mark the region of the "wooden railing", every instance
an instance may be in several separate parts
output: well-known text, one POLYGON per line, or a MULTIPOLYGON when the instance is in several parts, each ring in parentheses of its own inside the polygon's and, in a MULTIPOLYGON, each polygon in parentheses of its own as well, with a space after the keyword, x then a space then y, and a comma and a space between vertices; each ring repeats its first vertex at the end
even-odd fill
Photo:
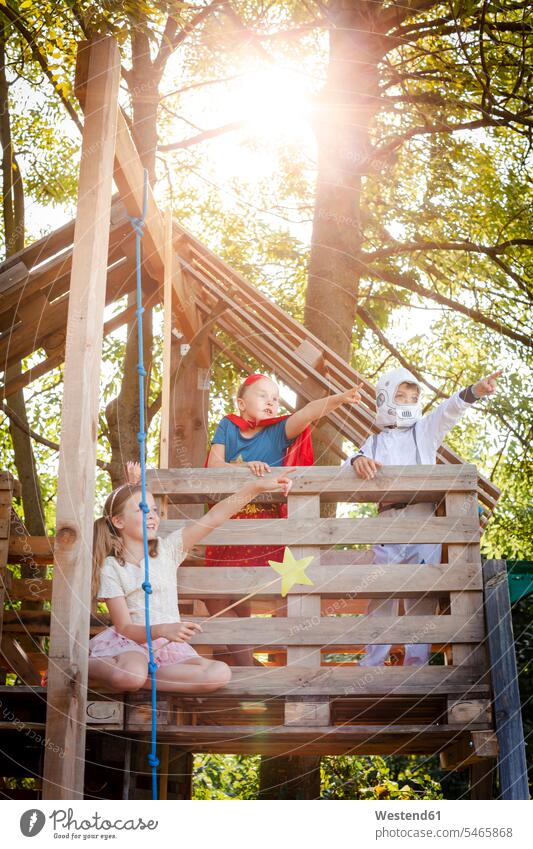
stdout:
MULTIPOLYGON (((477 476, 475 466, 465 464, 419 467, 385 467, 371 482, 358 479, 351 469, 334 467, 298 468, 288 500, 288 520, 231 520, 209 535, 210 545, 288 544, 296 557, 315 556, 307 571, 313 586, 296 585, 287 596, 287 617, 220 618, 204 623, 202 633, 193 640, 200 650, 228 645, 251 645, 259 652, 286 650, 286 667, 263 677, 264 670, 248 670, 248 691, 258 687, 281 692, 296 685, 296 680, 318 692, 340 692, 349 677, 364 670, 329 667, 330 674, 321 678, 316 674, 325 668, 325 655, 359 652, 366 643, 430 642, 445 653, 446 666, 417 670, 429 686, 440 678, 470 687, 474 684, 485 689, 484 631, 481 564, 479 550, 480 528, 477 507, 477 476), (382 500, 438 503, 443 516, 397 521, 392 513, 376 518, 320 518, 320 501, 375 502, 382 500), (382 543, 442 543, 445 563, 373 566, 371 551, 352 547, 382 543), (418 617, 369 617, 352 614, 364 613, 368 598, 417 597, 428 594, 440 600, 441 615, 418 617)), ((264 612, 280 601, 280 582, 264 587, 276 575, 263 567, 224 567, 204 569, 184 564, 179 570, 179 599, 239 598, 257 590, 258 611, 264 612)), ((149 471, 149 488, 164 506, 215 501, 237 490, 249 477, 248 469, 229 469, 149 471)), ((159 534, 164 535, 184 525, 187 520, 162 520, 159 534)), ((386 669, 399 680, 406 670, 386 669)))

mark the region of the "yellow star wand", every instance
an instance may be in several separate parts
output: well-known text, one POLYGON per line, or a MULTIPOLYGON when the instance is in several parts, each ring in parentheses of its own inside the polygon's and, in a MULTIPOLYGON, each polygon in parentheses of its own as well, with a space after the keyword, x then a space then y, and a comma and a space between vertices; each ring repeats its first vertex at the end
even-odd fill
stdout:
MULTIPOLYGON (((281 585, 281 596, 285 597, 295 584, 299 584, 314 585, 314 582, 305 574, 305 570, 314 558, 313 556, 296 560, 288 547, 285 547, 283 562, 280 562, 268 560, 269 564, 282 578, 281 585)), ((250 599, 264 590, 274 585, 280 578, 276 578, 260 587, 252 592, 209 617, 206 622, 216 618, 229 610, 250 599)))
MULTIPOLYGON (((297 561, 289 548, 285 546, 284 557, 282 562, 268 560, 269 564, 281 577, 281 596, 285 597, 295 584, 314 585, 314 582, 306 575, 305 571, 314 558, 313 556, 303 558, 297 561)), ((264 590, 272 586, 280 580, 278 576, 271 581, 267 583, 240 599, 207 618, 205 621, 209 622, 260 593, 264 590)), ((167 640, 160 649, 172 641, 167 640)))

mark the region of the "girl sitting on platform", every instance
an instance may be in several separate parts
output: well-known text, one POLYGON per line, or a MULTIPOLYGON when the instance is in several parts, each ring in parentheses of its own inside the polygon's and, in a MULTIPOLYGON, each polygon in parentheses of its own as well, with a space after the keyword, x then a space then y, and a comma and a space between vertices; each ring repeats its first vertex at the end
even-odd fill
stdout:
MULTIPOLYGON (((133 690, 150 687, 148 668, 149 651, 146 642, 144 576, 143 514, 140 508, 141 486, 137 483, 125 483, 110 494, 105 503, 103 514, 94 524, 92 595, 106 602, 113 625, 89 640, 89 678, 92 685, 104 685, 116 691, 133 690)), ((188 693, 212 692, 228 683, 232 673, 226 663, 201 657, 189 644, 190 639, 203 629, 198 623, 181 622, 177 597, 177 568, 191 548, 260 493, 282 491, 286 496, 292 484, 287 475, 292 469, 283 474, 278 473, 252 480, 234 494, 219 503, 198 521, 193 521, 163 538, 156 536, 160 520, 152 493, 147 492, 146 498, 150 511, 146 514, 152 591, 150 598, 150 622, 154 658, 159 667, 156 673, 157 690, 188 693)), ((129 464, 129 480, 135 479, 136 464, 129 464)))
MULTIPOLYGON (((357 388, 312 401, 292 414, 279 415, 279 388, 273 380, 263 374, 251 374, 241 384, 237 393, 237 404, 239 415, 229 414, 220 421, 215 432, 205 465, 209 467, 227 467, 236 464, 247 466, 252 475, 260 478, 271 471, 271 467, 286 465, 295 466, 312 465, 314 461, 310 424, 345 404, 354 404, 362 400, 357 388)), ((268 566, 268 560, 283 561, 284 547, 269 545, 229 546, 206 546, 206 566, 268 566)), ((251 504, 233 513, 234 519, 260 519, 287 518, 287 505, 271 503, 251 504)), ((228 646, 234 664, 248 666, 254 663, 250 649, 228 646)), ((211 614, 217 613, 227 606, 229 599, 209 600, 208 609, 211 614)), ((243 604, 227 613, 233 616, 250 616, 250 604, 243 604)))

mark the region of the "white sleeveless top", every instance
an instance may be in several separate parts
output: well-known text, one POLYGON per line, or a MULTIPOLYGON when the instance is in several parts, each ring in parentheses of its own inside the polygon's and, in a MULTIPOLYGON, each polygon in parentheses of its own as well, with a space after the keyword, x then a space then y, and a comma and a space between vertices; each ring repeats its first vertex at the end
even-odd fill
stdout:
MULTIPOLYGON (((152 593, 149 598, 150 624, 158 624, 180 621, 177 587, 177 568, 185 556, 182 540, 182 529, 178 529, 164 538, 158 537, 158 556, 149 558, 149 568, 152 593)), ((133 624, 145 625, 145 595, 142 585, 144 578, 144 557, 139 566, 126 562, 123 567, 114 556, 107 556, 104 562, 100 575, 98 599, 125 597, 133 624)))

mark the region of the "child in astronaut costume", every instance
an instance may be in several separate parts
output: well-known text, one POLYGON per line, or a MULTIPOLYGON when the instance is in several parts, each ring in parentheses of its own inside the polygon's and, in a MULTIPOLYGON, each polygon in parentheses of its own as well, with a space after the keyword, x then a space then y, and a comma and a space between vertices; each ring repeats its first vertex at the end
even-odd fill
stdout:
MULTIPOLYGON (((365 479, 374 477, 379 467, 385 465, 435 464, 437 451, 446 433, 453 427, 477 399, 494 393, 500 372, 495 372, 487 378, 455 393, 427 415, 422 416, 421 387, 419 380, 405 368, 397 368, 381 376, 376 385, 377 425, 381 432, 369 436, 356 455, 346 460, 344 465, 352 465, 356 474, 365 479)), ((441 562, 441 544, 380 544, 373 547, 374 563, 381 565, 392 563, 427 563, 436 564, 441 562)), ((434 514, 436 504, 426 503, 411 504, 387 502, 378 505, 378 514, 401 522, 403 518, 416 518, 421 521, 434 514)), ((435 599, 430 597, 403 600, 406 615, 433 615, 435 611, 435 599)), ((387 660, 391 645, 376 644, 366 647, 365 657, 360 661, 360 666, 380 666, 387 660)), ((426 644, 412 644, 405 647, 404 665, 421 665, 428 662, 431 646, 426 644)), ((370 599, 368 611, 370 615, 398 616, 399 599, 370 599)))

